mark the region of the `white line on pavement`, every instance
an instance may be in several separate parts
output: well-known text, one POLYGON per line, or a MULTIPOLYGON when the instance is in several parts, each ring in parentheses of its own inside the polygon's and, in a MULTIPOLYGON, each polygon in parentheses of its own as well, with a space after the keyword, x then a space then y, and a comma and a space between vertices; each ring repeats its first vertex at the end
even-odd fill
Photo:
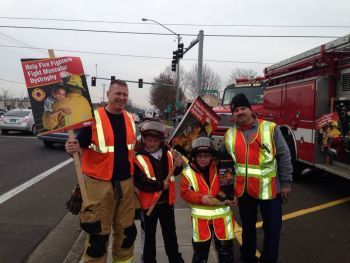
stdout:
POLYGON ((26 182, 9 191, 5 193, 0 196, 0 204, 4 203, 5 202, 9 199, 13 197, 23 191, 55 172, 73 161, 73 159, 69 159, 65 161, 40 174, 26 182))
POLYGON ((9 138, 7 139, 11 138, 15 138, 30 139, 37 139, 37 137, 35 136, 20 136, 16 135, 18 136, 10 135, 0 135, 0 137, 5 138, 9 138))

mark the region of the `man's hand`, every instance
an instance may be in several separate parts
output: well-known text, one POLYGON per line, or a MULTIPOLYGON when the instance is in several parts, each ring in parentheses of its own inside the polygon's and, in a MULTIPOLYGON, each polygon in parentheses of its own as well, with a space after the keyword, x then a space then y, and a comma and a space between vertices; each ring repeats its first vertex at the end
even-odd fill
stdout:
POLYGON ((65 149, 68 154, 73 155, 75 153, 80 151, 80 148, 78 140, 74 139, 68 139, 65 144, 65 149))
POLYGON ((287 200, 291 191, 291 188, 281 188, 281 194, 282 200, 287 200))
POLYGON ((72 112, 70 108, 63 108, 61 109, 65 114, 70 115, 72 112))
POLYGON ((205 205, 212 206, 213 205, 211 201, 210 200, 209 196, 207 195, 203 195, 205 196, 202 196, 201 202, 205 205))

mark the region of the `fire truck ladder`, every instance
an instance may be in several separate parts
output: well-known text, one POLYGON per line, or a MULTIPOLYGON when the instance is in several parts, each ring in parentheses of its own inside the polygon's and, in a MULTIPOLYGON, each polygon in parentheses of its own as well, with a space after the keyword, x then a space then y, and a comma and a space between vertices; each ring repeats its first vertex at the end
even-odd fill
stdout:
POLYGON ((291 74, 312 69, 315 64, 319 61, 323 61, 326 56, 335 57, 339 59, 350 56, 350 34, 343 37, 337 39, 330 42, 297 55, 277 63, 265 68, 265 76, 271 79, 278 77, 282 77, 281 75, 285 76, 291 74))

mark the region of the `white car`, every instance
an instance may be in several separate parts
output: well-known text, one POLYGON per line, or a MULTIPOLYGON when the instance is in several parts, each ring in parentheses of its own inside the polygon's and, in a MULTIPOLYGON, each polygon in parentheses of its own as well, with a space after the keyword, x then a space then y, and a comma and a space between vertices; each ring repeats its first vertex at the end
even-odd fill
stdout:
POLYGON ((141 121, 138 115, 137 114, 133 114, 133 119, 135 123, 139 123, 141 121))
POLYGON ((0 119, 0 129, 2 133, 2 134, 6 135, 10 131, 25 131, 29 132, 33 134, 36 134, 36 129, 33 116, 32 111, 31 109, 12 109, 4 114, 0 119))

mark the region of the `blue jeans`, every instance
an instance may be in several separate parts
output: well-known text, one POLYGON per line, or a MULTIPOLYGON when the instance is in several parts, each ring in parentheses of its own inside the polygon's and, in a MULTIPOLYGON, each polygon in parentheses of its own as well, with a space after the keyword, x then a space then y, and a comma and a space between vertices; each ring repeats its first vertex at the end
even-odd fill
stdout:
POLYGON ((242 197, 238 198, 238 203, 241 221, 242 221, 242 242, 241 251, 242 259, 246 262, 256 262, 255 256, 257 245, 256 231, 257 213, 258 205, 262 216, 264 236, 263 251, 260 258, 260 262, 273 263, 277 262, 278 258, 279 241, 282 222, 282 200, 279 194, 275 199, 269 200, 260 200, 250 197, 246 192, 242 197))

